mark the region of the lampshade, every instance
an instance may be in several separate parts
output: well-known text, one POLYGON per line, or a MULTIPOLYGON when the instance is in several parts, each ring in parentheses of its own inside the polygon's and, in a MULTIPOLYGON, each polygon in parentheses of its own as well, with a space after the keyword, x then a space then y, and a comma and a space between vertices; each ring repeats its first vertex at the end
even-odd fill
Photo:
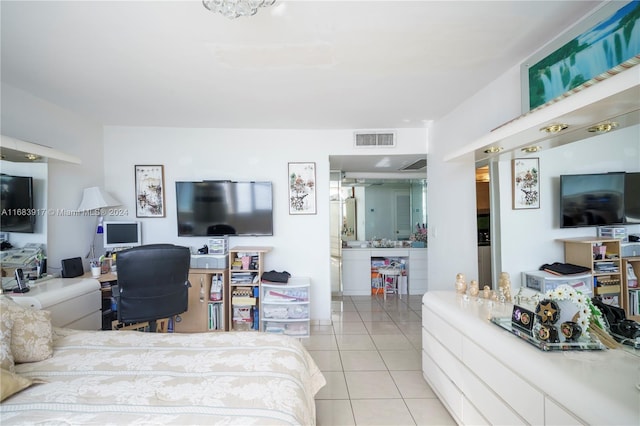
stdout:
POLYGON ((79 211, 87 211, 118 206, 122 204, 115 199, 100 187, 90 187, 83 190, 83 197, 81 203, 78 208, 79 211))

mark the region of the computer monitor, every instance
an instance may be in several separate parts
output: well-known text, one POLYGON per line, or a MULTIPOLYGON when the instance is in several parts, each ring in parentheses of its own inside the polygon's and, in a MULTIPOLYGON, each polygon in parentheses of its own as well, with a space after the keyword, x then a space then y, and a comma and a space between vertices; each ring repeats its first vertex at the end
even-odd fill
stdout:
POLYGON ((110 249, 134 247, 142 245, 141 232, 141 222, 137 221, 105 221, 103 224, 103 236, 104 248, 110 249))

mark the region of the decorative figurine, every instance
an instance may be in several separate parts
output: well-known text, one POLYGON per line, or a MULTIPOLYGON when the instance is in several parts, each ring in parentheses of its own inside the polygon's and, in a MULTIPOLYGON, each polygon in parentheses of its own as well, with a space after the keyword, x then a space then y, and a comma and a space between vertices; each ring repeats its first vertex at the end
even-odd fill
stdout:
POLYGON ((582 334, 582 329, 580 325, 575 322, 571 321, 566 321, 561 324, 560 329, 562 334, 565 338, 565 341, 569 342, 573 342, 577 340, 582 334))
POLYGON ((465 294, 467 289, 467 286, 464 274, 460 273, 459 272, 456 276, 456 282, 455 284, 456 292, 460 294, 465 294))
POLYGON ((506 301, 511 301, 512 297, 511 296, 511 284, 510 277, 509 273, 505 272, 501 272, 499 279, 499 283, 498 287, 503 290, 502 291, 502 295, 503 294, 506 301))
POLYGON ((471 280, 469 288, 469 292, 470 296, 477 297, 479 293, 479 285, 477 280, 471 280))
POLYGON ((538 336, 540 340, 545 341, 551 343, 560 343, 557 327, 550 325, 545 325, 543 324, 538 331, 538 336))
POLYGON ((487 285, 485 285, 483 289, 483 296, 485 299, 489 299, 491 296, 491 291, 489 286, 487 285))
POLYGON ((560 309, 558 305, 555 301, 549 299, 545 299, 540 301, 536 307, 536 315, 539 319, 541 324, 548 325, 554 324, 558 320, 560 316, 560 309))

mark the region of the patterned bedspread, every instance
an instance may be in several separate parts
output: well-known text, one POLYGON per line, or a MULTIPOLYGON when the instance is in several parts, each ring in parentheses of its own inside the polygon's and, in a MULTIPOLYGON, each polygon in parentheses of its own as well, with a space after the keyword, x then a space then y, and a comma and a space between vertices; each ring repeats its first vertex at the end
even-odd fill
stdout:
POLYGON ((243 425, 315 425, 315 409, 314 396, 326 381, 315 363, 298 340, 284 336, 253 332, 227 333, 165 334, 130 331, 81 331, 55 328, 53 357, 44 361, 16 365, 16 372, 27 377, 42 379, 46 383, 34 385, 0 404, 0 421, 3 426, 11 424, 90 424, 103 425, 146 424, 197 425, 208 424, 243 425))

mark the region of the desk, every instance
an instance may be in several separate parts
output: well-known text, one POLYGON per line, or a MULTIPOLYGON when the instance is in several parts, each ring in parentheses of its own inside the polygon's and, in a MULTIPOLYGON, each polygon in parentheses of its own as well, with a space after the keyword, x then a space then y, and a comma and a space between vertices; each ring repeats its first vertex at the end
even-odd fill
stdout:
POLYGON ((10 293, 10 297, 18 304, 36 309, 43 309, 51 312, 52 326, 77 329, 94 330, 100 330, 101 302, 100 283, 94 278, 77 277, 79 278, 55 278, 32 285, 28 293, 10 293))

